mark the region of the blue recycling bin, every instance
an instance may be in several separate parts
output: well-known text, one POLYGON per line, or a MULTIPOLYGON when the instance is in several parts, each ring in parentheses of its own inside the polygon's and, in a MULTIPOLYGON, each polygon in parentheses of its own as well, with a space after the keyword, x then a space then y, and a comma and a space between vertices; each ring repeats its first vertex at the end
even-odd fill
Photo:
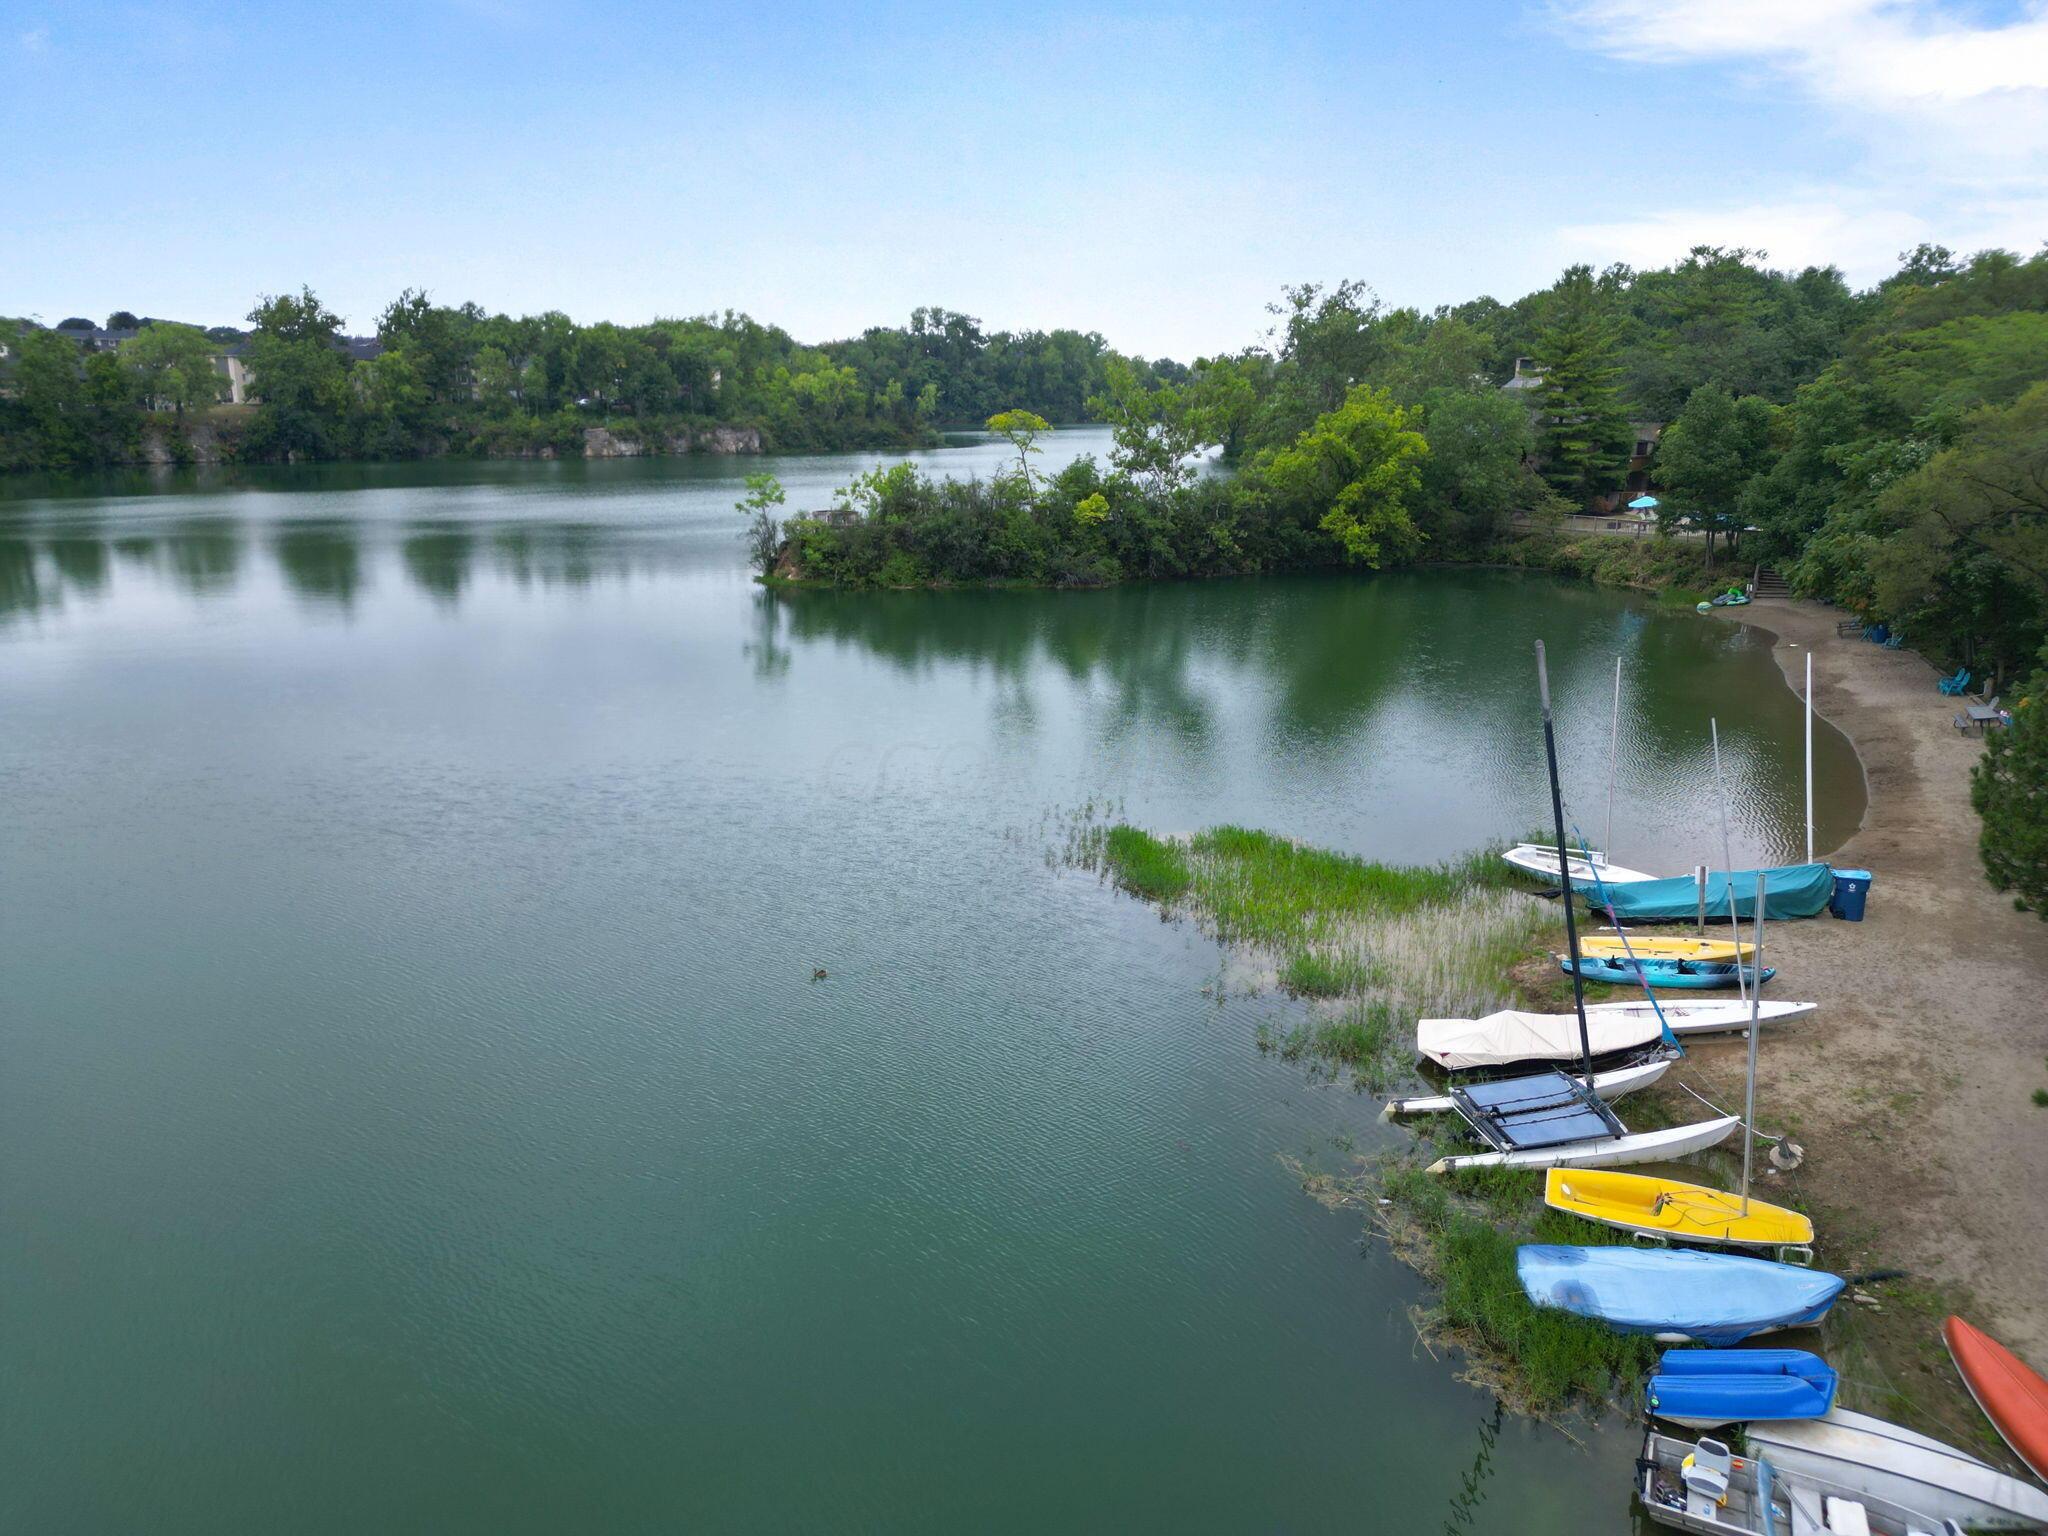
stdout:
POLYGON ((1868 870, 1836 869, 1833 873, 1834 887, 1828 910, 1837 918, 1850 921, 1863 921, 1868 892, 1873 878, 1868 870))

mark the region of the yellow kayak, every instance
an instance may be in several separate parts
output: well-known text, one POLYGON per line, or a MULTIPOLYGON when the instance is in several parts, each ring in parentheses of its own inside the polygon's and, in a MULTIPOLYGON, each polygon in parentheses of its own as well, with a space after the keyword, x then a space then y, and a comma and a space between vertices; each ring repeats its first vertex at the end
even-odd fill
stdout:
POLYGON ((1682 962, 1732 964, 1739 957, 1745 963, 1754 959, 1754 945, 1725 939, 1650 937, 1629 936, 1625 943, 1621 935, 1595 934, 1583 937, 1580 942, 1580 953, 1590 957, 1623 960, 1632 955, 1637 960, 1667 963, 1682 962))
POLYGON ((1740 1195, 1667 1178, 1603 1170, 1551 1168, 1546 1179, 1545 1202, 1549 1207, 1614 1227, 1666 1236, 1674 1240, 1751 1247, 1810 1246, 1815 1235, 1811 1220, 1804 1214, 1751 1197, 1745 1216, 1740 1195))

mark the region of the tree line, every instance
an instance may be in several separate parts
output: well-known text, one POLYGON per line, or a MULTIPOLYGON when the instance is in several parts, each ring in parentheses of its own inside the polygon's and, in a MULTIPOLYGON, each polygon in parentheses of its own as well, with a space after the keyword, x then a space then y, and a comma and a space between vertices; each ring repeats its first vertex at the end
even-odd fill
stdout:
POLYGON ((1011 420, 1018 466, 984 483, 935 481, 905 465, 864 476, 844 491, 840 516, 796 520, 771 544, 754 531, 765 570, 847 585, 1006 581, 1066 584, 1454 558, 1541 563, 1561 516, 1619 493, 1640 433, 1663 427, 1650 470, 1660 532, 1701 534, 1667 549, 1738 552, 1737 576, 1768 562, 1798 590, 1887 625, 1932 661, 1969 668, 1976 687, 2019 706, 1976 772, 1988 870, 2023 904, 2048 907, 2048 255, 1987 251, 1966 259, 1923 245, 1874 287, 1854 291, 1835 268, 1772 271, 1755 252, 1703 247, 1663 270, 1569 268, 1551 287, 1507 305, 1486 298, 1429 312, 1385 307, 1359 282, 1285 289, 1264 344, 1194 362, 1180 377, 1148 379, 1112 358, 1090 410, 1114 429, 1108 464, 1085 459, 1048 478, 1031 469, 1032 425, 1011 420), (1236 467, 1227 477, 1194 472, 1205 450, 1236 467), (1525 357, 1535 388, 1501 389, 1525 357))
POLYGON ((931 444, 944 428, 977 423, 1005 404, 1019 404, 1058 422, 1078 421, 1114 358, 1156 381, 1182 375, 1175 363, 1119 359, 1099 334, 1068 329, 988 333, 974 317, 936 307, 917 308, 906 327, 873 327, 854 339, 806 347, 780 328, 735 312, 634 325, 578 324, 560 311, 518 317, 435 303, 419 290, 406 290, 379 314, 373 347, 348 347, 340 319, 310 290, 260 298, 242 331, 110 315, 107 329, 139 332, 111 348, 81 347, 89 322, 0 321, 0 469, 67 469, 135 461, 149 435, 166 458, 188 457, 201 420, 224 455, 253 461, 581 451, 584 429, 604 423, 657 444, 673 433, 712 424, 753 428, 771 450, 796 452, 931 444), (244 365, 256 403, 249 411, 221 410, 230 352, 244 365))

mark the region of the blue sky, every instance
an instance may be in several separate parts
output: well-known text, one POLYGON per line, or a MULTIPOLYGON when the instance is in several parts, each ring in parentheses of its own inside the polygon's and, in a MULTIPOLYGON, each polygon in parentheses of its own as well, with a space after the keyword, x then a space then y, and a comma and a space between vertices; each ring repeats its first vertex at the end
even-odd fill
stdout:
POLYGON ((1916 240, 2036 249, 2048 234, 2048 3, 1968 4, 1961 0, 1355 0, 1342 4, 575 5, 562 0, 418 0, 405 4, 59 4, 4 0, 0 24, 0 313, 101 316, 115 307, 212 323, 236 321, 258 293, 309 283, 358 330, 404 285, 515 312, 559 307, 586 321, 741 308, 819 341, 942 303, 1000 327, 1093 327, 1127 350, 1186 357, 1255 341, 1282 283, 1360 277, 1393 303, 1431 304, 1538 288, 1570 261, 1656 263, 1699 241, 1765 246, 1776 265, 1830 260, 1867 282, 1916 240))

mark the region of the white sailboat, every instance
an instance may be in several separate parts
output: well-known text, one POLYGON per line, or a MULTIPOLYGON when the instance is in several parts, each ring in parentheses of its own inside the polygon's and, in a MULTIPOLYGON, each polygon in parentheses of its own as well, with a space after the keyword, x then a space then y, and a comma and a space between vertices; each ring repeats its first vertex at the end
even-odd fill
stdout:
MULTIPOLYGON (((1469 1070, 1532 1061, 1569 1061, 1581 1055, 1578 1015, 1501 1010, 1475 1019, 1423 1019, 1417 1023, 1417 1053, 1448 1070, 1469 1070)), ((1751 1006, 1735 1001, 1652 1003, 1646 1000, 1586 1005, 1586 1041, 1594 1057, 1649 1045, 1661 1037, 1666 1026, 1674 1036, 1741 1032, 1750 1028, 1751 1006)), ((1759 1017, 1766 1022, 1779 1022, 1813 1012, 1814 1002, 1771 1002, 1758 1004, 1759 1017)))

